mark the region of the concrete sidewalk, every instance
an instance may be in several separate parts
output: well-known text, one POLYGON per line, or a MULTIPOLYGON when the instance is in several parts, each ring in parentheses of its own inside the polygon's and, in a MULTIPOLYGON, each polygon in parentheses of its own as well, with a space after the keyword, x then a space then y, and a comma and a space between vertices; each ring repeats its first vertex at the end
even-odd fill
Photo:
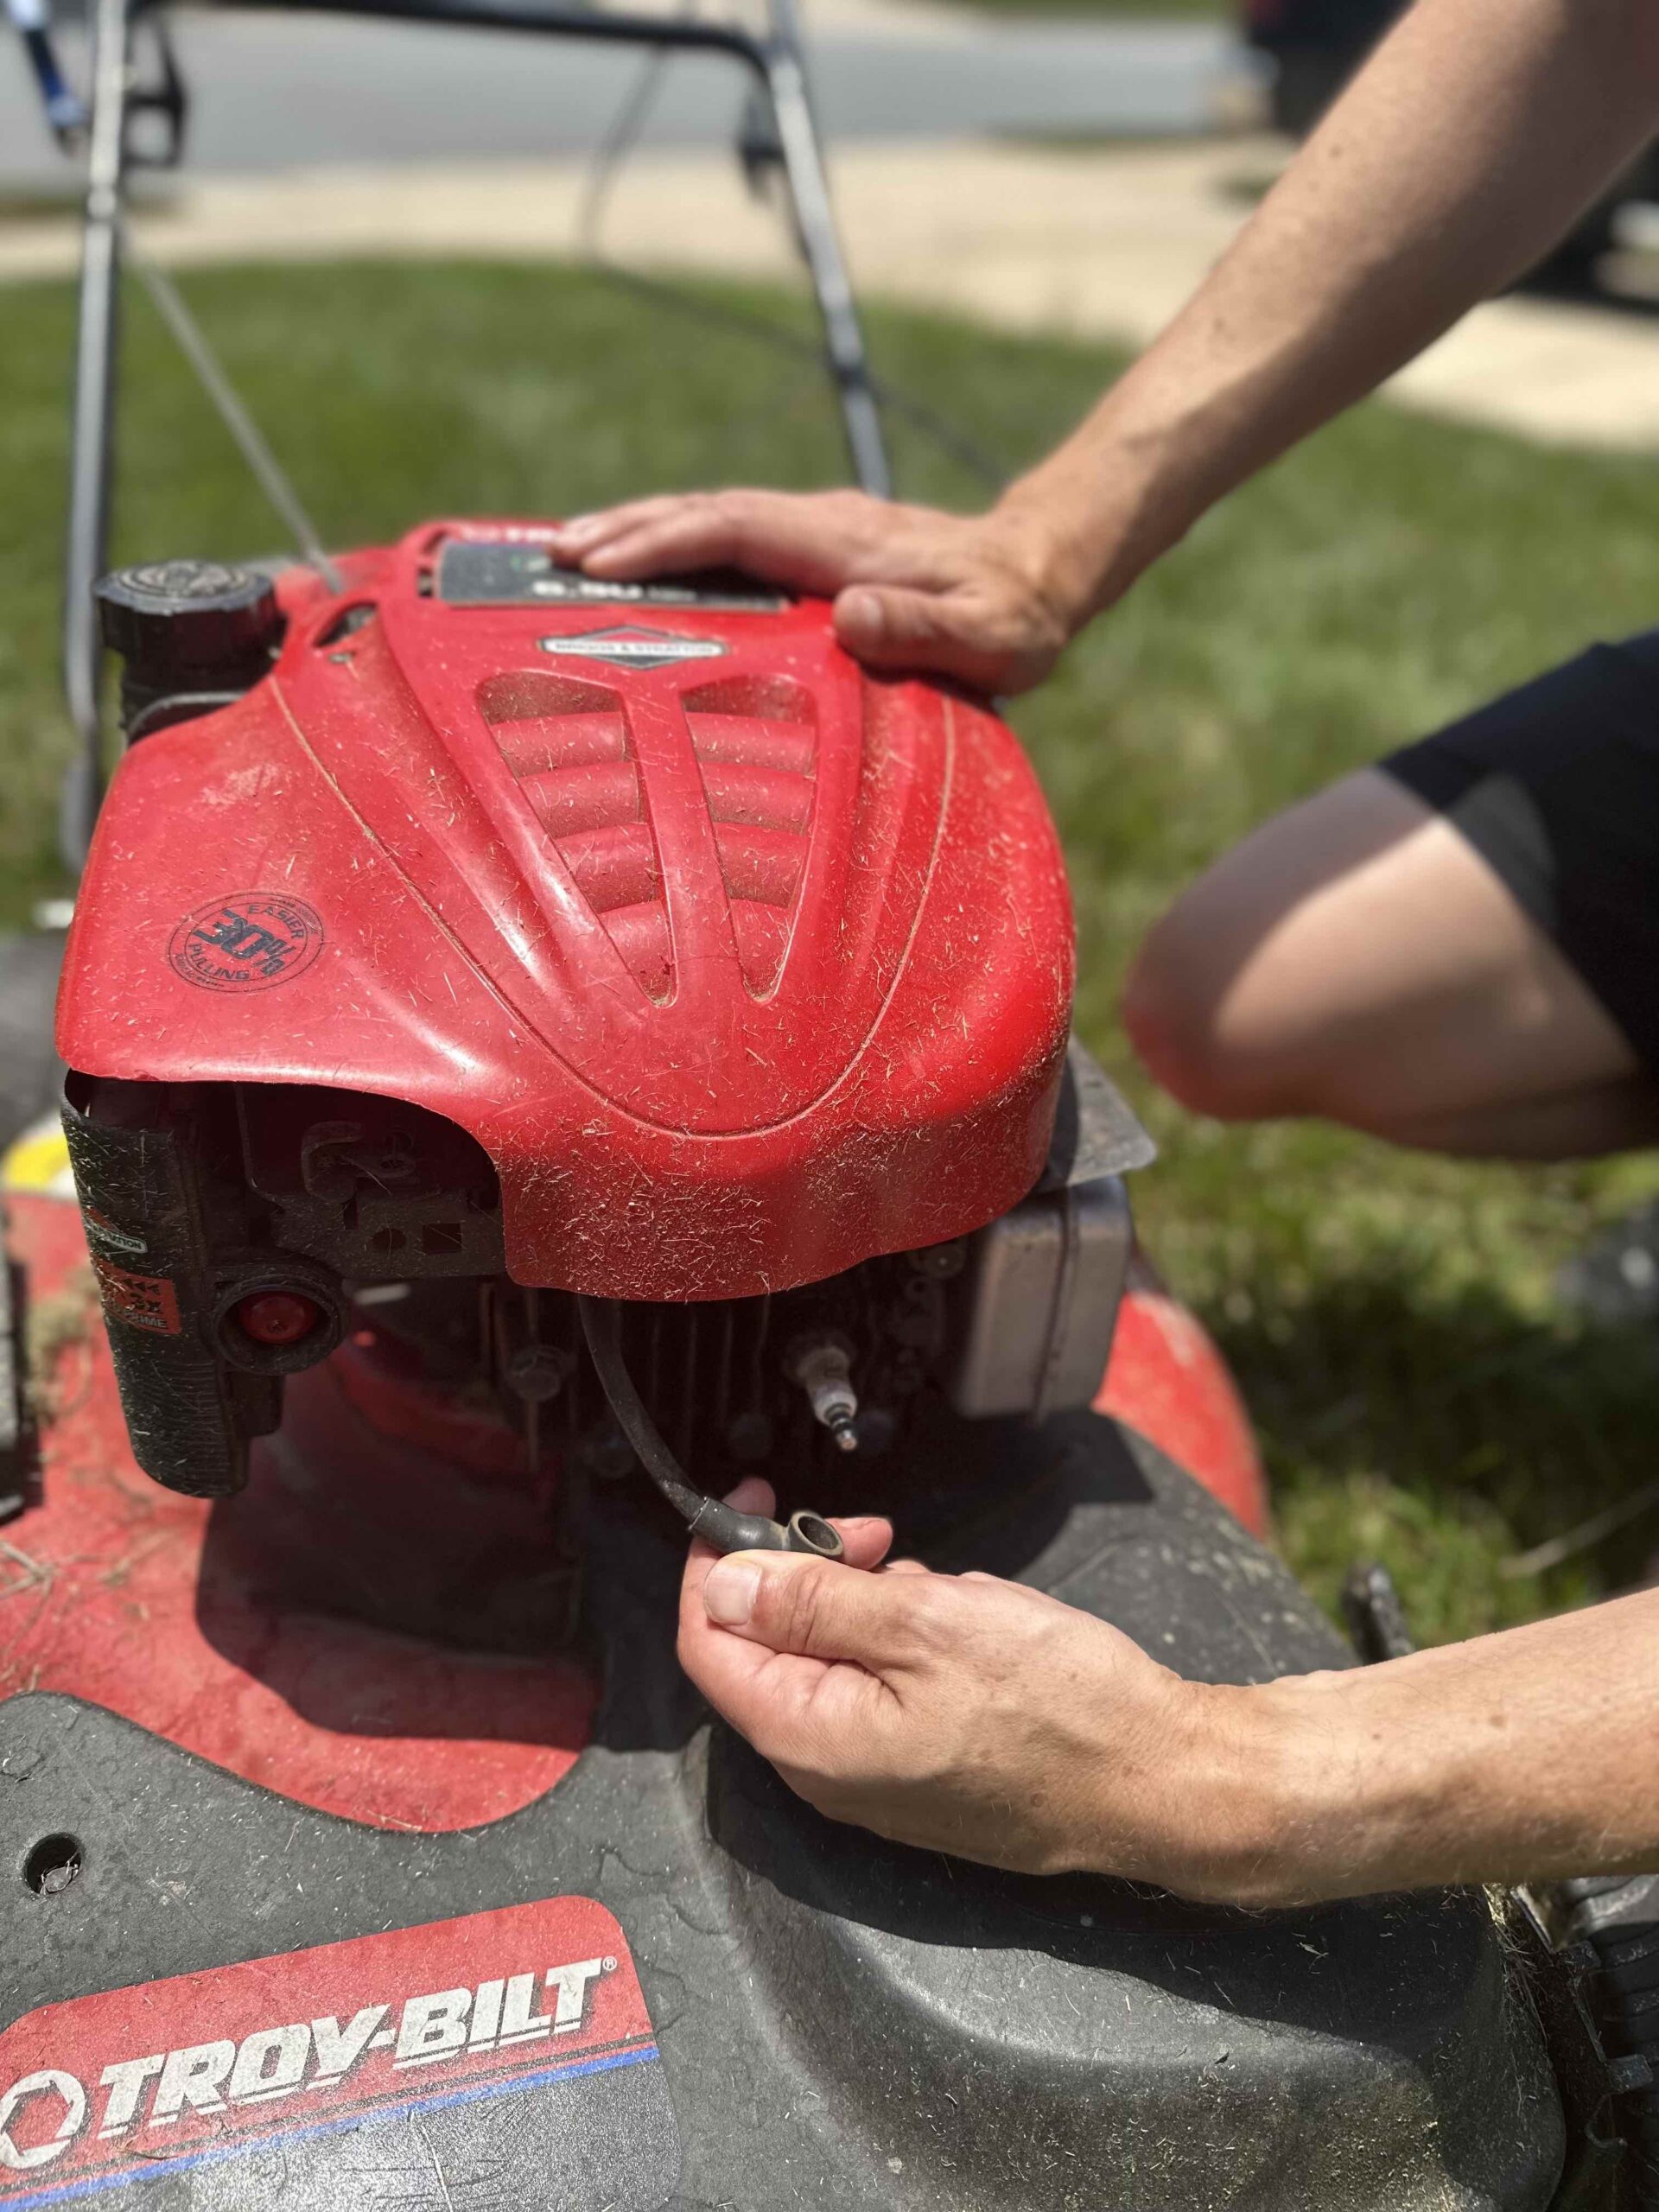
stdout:
MULTIPOLYGON (((855 145, 835 155, 834 178, 855 277, 864 292, 970 315, 1004 328, 1144 343, 1161 327, 1226 245, 1284 155, 1278 141, 1241 138, 1195 144, 1078 152, 1014 144, 855 145)), ((194 177, 169 207, 143 215, 137 225, 151 252, 177 267, 226 260, 481 256, 535 260, 570 253, 586 173, 582 162, 445 164, 442 168, 296 172, 257 178, 194 177)), ((1550 441, 1630 448, 1659 448, 1659 321, 1620 309, 1509 299, 1484 305, 1388 387, 1401 404, 1550 441)), ((793 258, 777 214, 747 199, 729 156, 696 152, 642 154, 624 171, 607 209, 606 243, 614 257, 642 267, 764 278, 790 271, 793 258)), ((73 224, 56 217, 0 223, 0 277, 62 276, 74 265, 73 224)))

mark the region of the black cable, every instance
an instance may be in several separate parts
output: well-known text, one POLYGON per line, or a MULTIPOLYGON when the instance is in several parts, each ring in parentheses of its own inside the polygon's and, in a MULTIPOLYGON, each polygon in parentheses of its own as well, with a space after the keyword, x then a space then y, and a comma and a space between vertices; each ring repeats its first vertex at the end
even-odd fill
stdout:
MULTIPOLYGON (((713 326, 752 337, 791 359, 810 362, 820 372, 828 369, 822 345, 765 317, 728 302, 709 300, 672 281, 633 271, 606 254, 600 240, 603 215, 615 179, 639 144, 673 53, 660 48, 646 56, 594 154, 576 223, 576 251, 591 270, 613 283, 713 326)), ((878 404, 911 423, 994 494, 1000 494, 1009 480, 1009 470, 943 414, 867 368, 867 384, 878 404)), ((696 0, 689 0, 680 12, 688 17, 695 12, 696 0)))
POLYGON ((786 1526, 761 1515, 743 1513, 698 1490, 689 1479, 658 1430, 628 1370, 620 1344, 620 1307, 618 1301, 579 1296, 577 1303, 588 1352, 617 1421, 657 1489, 686 1522, 690 1532, 723 1554, 741 1550, 793 1551, 832 1560, 842 1558, 842 1539, 825 1519, 810 1511, 796 1511, 786 1526))
MULTIPOLYGON (((621 289, 632 290, 710 326, 751 337, 791 359, 823 371, 824 357, 817 342, 731 302, 707 299, 675 282, 634 270, 590 248, 586 253, 586 266, 621 289)), ((867 378, 872 392, 881 405, 911 423, 995 494, 1000 494, 1009 481, 1009 470, 949 419, 872 371, 867 378)))
MULTIPOLYGON (((598 239, 604 208, 617 172, 635 149, 654 105, 672 54, 667 48, 657 48, 645 54, 591 160, 575 225, 578 249, 597 262, 600 257, 598 239)), ((688 18, 695 13, 696 0, 683 0, 680 14, 688 18)))

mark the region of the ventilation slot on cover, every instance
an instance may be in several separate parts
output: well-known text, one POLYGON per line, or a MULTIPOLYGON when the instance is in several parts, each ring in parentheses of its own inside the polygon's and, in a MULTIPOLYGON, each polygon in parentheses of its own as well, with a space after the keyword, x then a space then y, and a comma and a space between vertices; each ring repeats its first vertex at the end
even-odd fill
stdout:
POLYGON ((683 694, 682 702, 701 772, 731 910, 734 937, 746 982, 754 995, 764 995, 774 988, 788 941, 790 924, 807 855, 815 788, 817 734, 811 695, 788 678, 734 678, 698 687, 683 694))
POLYGON ((479 686, 478 702, 506 763, 578 887, 643 988, 658 1003, 668 998, 671 983, 669 932, 660 874, 620 697, 607 687, 572 678, 524 673, 498 676, 479 686))

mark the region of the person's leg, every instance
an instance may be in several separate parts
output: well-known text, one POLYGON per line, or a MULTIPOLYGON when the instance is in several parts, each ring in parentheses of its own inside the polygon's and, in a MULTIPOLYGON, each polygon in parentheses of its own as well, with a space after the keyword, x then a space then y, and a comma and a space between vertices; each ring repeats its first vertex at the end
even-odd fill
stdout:
POLYGON ((1152 1074, 1188 1106, 1225 1119, 1319 1116, 1405 1143, 1459 1153, 1548 1158, 1607 1152, 1659 1137, 1659 1093, 1620 1027, 1464 831, 1382 769, 1358 773, 1262 827, 1193 886, 1149 936, 1128 982, 1124 1014, 1132 1039, 1152 1074))

